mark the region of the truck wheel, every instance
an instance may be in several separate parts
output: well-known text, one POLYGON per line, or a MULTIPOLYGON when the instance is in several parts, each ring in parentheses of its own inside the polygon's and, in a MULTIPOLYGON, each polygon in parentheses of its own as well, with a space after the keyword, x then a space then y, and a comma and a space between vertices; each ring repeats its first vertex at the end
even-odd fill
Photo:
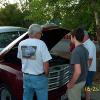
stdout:
POLYGON ((0 85, 0 100, 15 100, 11 93, 9 89, 6 85, 2 84, 4 85, 0 85))

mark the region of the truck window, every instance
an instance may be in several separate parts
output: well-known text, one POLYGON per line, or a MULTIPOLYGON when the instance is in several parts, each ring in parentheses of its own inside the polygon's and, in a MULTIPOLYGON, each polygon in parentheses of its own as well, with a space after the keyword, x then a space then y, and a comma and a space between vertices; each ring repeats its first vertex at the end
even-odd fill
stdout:
POLYGON ((0 51, 4 49, 2 48, 4 48, 17 38, 26 31, 16 32, 18 31, 14 32, 8 32, 0 33, 0 51))

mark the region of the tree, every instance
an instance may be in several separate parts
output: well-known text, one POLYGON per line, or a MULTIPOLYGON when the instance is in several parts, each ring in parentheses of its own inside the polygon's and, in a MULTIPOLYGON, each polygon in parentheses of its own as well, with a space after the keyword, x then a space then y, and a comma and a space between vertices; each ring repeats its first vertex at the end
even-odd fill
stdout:
POLYGON ((29 9, 30 13, 27 17, 27 19, 32 20, 32 22, 36 22, 41 24, 49 22, 54 22, 58 24, 60 24, 65 13, 65 11, 64 11, 67 7, 70 1, 71 0, 32 0, 29 4, 29 9))
POLYGON ((24 18, 26 15, 26 11, 25 13, 20 10, 17 5, 18 4, 7 4, 5 7, 0 9, 0 25, 4 25, 4 26, 8 25, 17 26, 25 26, 24 23, 24 18))
MULTIPOLYGON (((18 7, 17 5, 17 12, 19 9, 20 14, 15 18, 15 21, 19 19, 19 15, 21 20, 20 19, 19 25, 24 22, 25 23, 27 22, 28 24, 24 24, 26 27, 30 25, 29 24, 34 23, 44 24, 48 22, 55 23, 62 26, 67 28, 71 30, 79 26, 85 26, 89 32, 92 32, 94 34, 96 30, 96 26, 97 27, 97 34, 99 38, 100 37, 98 32, 99 32, 100 29, 97 26, 99 26, 99 19, 100 9, 99 11, 100 5, 100 0, 17 0, 20 1, 20 6, 18 7)), ((5 9, 6 8, 9 10, 6 5, 5 9)), ((100 42, 100 39, 98 38, 98 39, 100 42)), ((13 16, 15 16, 14 14, 13 16)), ((2 9, 1 10, 2 12, 2 9)))
POLYGON ((80 15, 81 13, 82 16, 81 16, 78 18, 82 18, 82 17, 83 16, 83 18, 84 19, 81 19, 81 21, 86 20, 86 22, 84 23, 88 30, 91 29, 92 29, 92 31, 97 33, 97 37, 100 45, 100 24, 99 20, 100 16, 99 17, 100 11, 100 0, 79 0, 79 3, 75 6, 74 7, 75 10, 74 15, 76 11, 77 12, 80 12, 76 15, 80 15))

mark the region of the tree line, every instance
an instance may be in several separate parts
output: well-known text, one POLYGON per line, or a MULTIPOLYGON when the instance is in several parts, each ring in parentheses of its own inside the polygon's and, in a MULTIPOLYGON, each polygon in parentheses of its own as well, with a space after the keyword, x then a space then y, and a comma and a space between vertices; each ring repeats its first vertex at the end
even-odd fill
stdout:
MULTIPOLYGON (((3 7, 0 8, 0 26, 5 25, 9 25, 18 26, 27 27, 32 23, 44 24, 47 23, 54 23, 58 25, 62 26, 71 30, 72 29, 80 26, 84 27, 92 34, 98 33, 97 34, 99 38, 100 36, 100 27, 99 22, 100 16, 100 0, 17 0, 20 1, 15 4, 11 4, 5 0, 1 0, 1 2, 5 1, 3 7)), ((100 38, 97 39, 100 41, 100 38)))

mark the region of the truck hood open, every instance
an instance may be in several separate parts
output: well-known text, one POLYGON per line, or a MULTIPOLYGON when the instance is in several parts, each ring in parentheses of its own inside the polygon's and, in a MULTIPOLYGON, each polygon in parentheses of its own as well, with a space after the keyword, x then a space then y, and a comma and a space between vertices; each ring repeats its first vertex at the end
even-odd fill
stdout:
MULTIPOLYGON (((69 30, 62 28, 56 27, 53 27, 49 28, 43 28, 43 32, 42 30, 43 36, 42 35, 41 40, 43 40, 46 44, 49 50, 51 50, 64 36, 70 32, 69 30)), ((6 47, 0 52, 0 55, 3 55, 10 51, 13 47, 26 37, 27 37, 27 32, 25 33, 16 39, 6 47)))
POLYGON ((41 40, 43 40, 46 44, 49 50, 51 50, 63 37, 70 32, 69 30, 61 28, 51 28, 53 29, 43 30, 43 37, 42 35, 41 40))

